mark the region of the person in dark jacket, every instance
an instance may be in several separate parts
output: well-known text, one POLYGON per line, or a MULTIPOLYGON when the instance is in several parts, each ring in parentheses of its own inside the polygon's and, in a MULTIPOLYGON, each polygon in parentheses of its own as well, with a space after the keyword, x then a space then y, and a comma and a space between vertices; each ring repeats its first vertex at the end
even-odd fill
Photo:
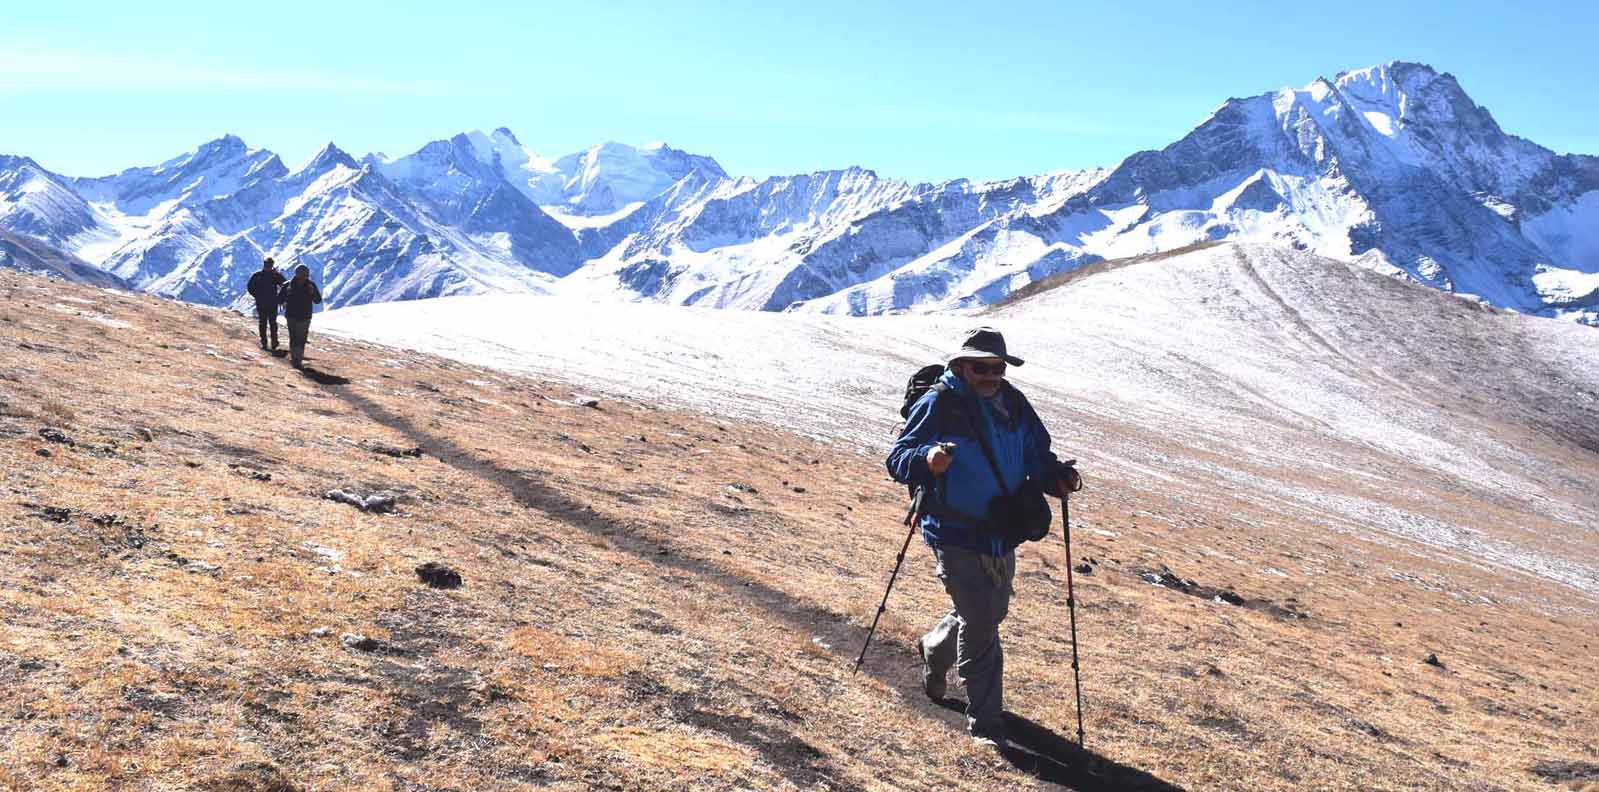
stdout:
POLYGON ((290 354, 292 367, 301 368, 314 304, 322 303, 322 297, 316 284, 309 279, 309 267, 300 264, 296 268, 294 278, 279 288, 279 298, 283 305, 290 338, 290 354))
POLYGON ((247 292, 254 298, 261 348, 276 350, 278 346, 278 326, 277 322, 279 289, 285 282, 285 278, 275 267, 274 258, 265 257, 260 270, 252 274, 247 283, 247 292), (270 347, 268 343, 268 332, 270 328, 270 347))
POLYGON ((995 530, 989 506, 995 496, 1016 492, 1028 479, 1054 498, 1081 486, 1074 468, 1060 463, 1050 449, 1051 437, 1022 393, 1004 380, 1007 366, 1022 366, 1023 360, 1008 354, 1002 334, 990 327, 971 330, 960 349, 953 353, 938 386, 929 390, 910 408, 904 430, 887 455, 886 466, 895 481, 926 489, 928 504, 920 521, 921 531, 935 558, 937 572, 954 606, 917 644, 923 666, 923 692, 935 701, 944 698, 948 670, 954 666, 967 692, 967 726, 975 742, 992 747, 1005 746, 1003 711, 1003 655, 998 628, 1007 614, 1015 570, 1015 547, 995 530), (981 432, 993 459, 985 451, 975 432, 981 432))

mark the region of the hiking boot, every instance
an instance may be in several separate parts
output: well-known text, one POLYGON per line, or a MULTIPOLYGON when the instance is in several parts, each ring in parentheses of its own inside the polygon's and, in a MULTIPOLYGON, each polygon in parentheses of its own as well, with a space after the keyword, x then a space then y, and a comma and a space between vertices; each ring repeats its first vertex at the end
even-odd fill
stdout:
POLYGON ((1002 750, 1008 747, 1009 743, 1003 727, 993 727, 973 726, 970 730, 970 734, 975 745, 981 747, 1002 750))
POLYGON ((935 672, 930 663, 926 649, 921 638, 917 640, 917 649, 921 660, 922 688, 926 696, 935 702, 943 699, 947 692, 947 669, 941 672, 935 672))

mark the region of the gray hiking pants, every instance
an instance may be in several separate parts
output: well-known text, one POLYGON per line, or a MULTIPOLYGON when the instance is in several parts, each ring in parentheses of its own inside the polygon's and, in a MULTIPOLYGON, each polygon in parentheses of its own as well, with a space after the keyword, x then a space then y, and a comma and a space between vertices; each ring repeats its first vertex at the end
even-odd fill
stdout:
POLYGON ((970 730, 999 730, 1003 728, 1003 654, 998 627, 1007 615, 1015 571, 1014 553, 998 558, 955 547, 942 547, 933 550, 937 564, 936 570, 955 606, 922 640, 934 673, 941 673, 954 666, 967 692, 967 723, 970 730))
POLYGON ((297 366, 301 364, 304 356, 304 349, 307 341, 309 328, 311 322, 310 318, 303 319, 287 318, 286 322, 289 336, 291 363, 297 366))

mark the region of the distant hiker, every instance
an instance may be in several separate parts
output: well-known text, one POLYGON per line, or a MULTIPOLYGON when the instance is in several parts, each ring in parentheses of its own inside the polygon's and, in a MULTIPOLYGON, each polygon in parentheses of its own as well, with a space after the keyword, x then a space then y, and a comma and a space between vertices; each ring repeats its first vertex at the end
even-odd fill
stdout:
POLYGON ((967 726, 977 743, 998 748, 1006 744, 1003 716, 1003 656, 998 627, 1007 615, 1015 569, 1015 547, 1047 535, 1052 512, 1043 493, 1056 497, 1081 485, 1076 472, 1050 452, 1051 437, 1023 394, 1005 380, 1006 366, 1020 366, 1024 361, 1008 354, 1002 333, 987 327, 971 331, 935 383, 908 408, 905 428, 889 452, 885 465, 895 480, 923 490, 920 529, 936 560, 936 572, 953 602, 953 609, 918 642, 924 694, 937 701, 945 696, 947 671, 954 666, 967 692, 967 726))
POLYGON ((247 292, 254 298, 261 348, 276 350, 278 346, 278 329, 277 318, 279 302, 278 295, 280 287, 285 283, 285 278, 275 267, 274 258, 265 257, 260 270, 252 274, 247 283, 247 292), (270 328, 270 348, 268 332, 270 328))
POLYGON ((289 333, 291 363, 296 369, 301 368, 314 304, 322 303, 322 296, 316 284, 310 280, 308 266, 298 265, 293 278, 279 288, 278 296, 283 305, 289 333))

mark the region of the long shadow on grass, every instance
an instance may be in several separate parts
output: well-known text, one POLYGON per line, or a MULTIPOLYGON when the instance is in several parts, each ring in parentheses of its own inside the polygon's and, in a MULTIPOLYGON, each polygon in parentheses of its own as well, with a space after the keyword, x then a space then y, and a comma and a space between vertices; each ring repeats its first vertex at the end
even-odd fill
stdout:
MULTIPOLYGON (((1182 792, 1181 788, 1143 771, 1114 762, 1085 749, 1049 728, 1006 710, 1003 714, 1010 745, 1000 751, 1005 760, 1017 769, 1038 779, 1075 790, 1113 792, 1182 792)), ((965 714, 964 704, 957 699, 945 698, 935 703, 948 710, 965 714)))
MULTIPOLYGON (((324 372, 310 376, 332 395, 346 402, 374 421, 400 433, 444 463, 506 489, 522 507, 536 509, 562 523, 611 540, 612 546, 650 563, 689 573, 718 587, 725 598, 750 604, 786 623, 794 634, 829 632, 829 643, 842 648, 831 650, 840 664, 854 660, 852 650, 864 637, 864 631, 843 615, 805 602, 780 589, 730 573, 700 559, 662 552, 665 548, 632 525, 589 510, 587 504, 519 472, 480 458, 451 440, 429 433, 374 401, 341 386, 350 380, 324 372)), ((1029 750, 1008 750, 1004 755, 1015 767, 1039 779, 1077 790, 1149 790, 1163 792, 1181 789, 1146 773, 1080 749, 1045 727, 1006 712, 1007 719, 1019 743, 1029 750)), ((876 645, 889 660, 863 666, 864 671, 889 687, 905 687, 910 675, 907 670, 920 663, 913 647, 886 639, 876 645)), ((964 717, 951 717, 930 703, 921 709, 960 729, 964 739, 964 717)), ((947 699, 940 706, 964 713, 961 703, 947 699)))

